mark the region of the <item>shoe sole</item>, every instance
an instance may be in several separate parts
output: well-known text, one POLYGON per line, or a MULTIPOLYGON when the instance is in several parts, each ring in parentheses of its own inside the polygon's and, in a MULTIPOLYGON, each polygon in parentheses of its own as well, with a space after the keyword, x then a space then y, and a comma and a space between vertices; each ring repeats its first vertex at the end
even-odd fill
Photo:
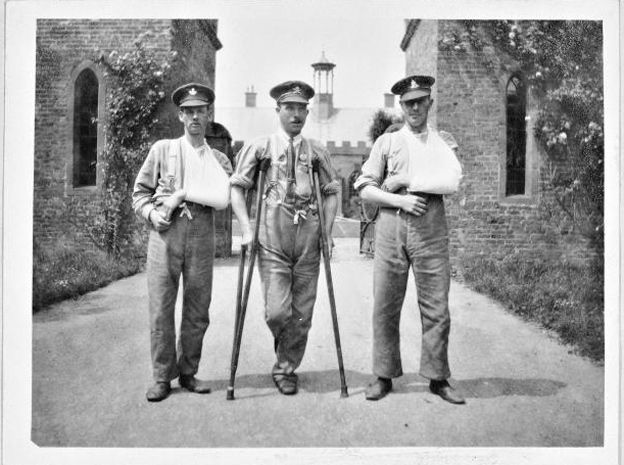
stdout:
POLYGON ((211 393, 211 389, 203 390, 199 391, 194 388, 189 387, 180 385, 180 387, 190 392, 201 394, 207 394, 211 393))
POLYGON ((146 396, 146 398, 148 402, 159 402, 166 399, 168 397, 169 397, 170 392, 168 393, 162 397, 155 397, 151 398, 146 396))
POLYGON ((440 394, 440 393, 430 389, 430 392, 438 396, 443 400, 449 403, 456 405, 462 405, 466 403, 465 399, 463 400, 452 400, 440 394))
POLYGON ((387 392, 382 394, 378 396, 365 396, 365 399, 368 400, 372 401, 376 401, 380 400, 385 397, 391 392, 389 391, 387 392))

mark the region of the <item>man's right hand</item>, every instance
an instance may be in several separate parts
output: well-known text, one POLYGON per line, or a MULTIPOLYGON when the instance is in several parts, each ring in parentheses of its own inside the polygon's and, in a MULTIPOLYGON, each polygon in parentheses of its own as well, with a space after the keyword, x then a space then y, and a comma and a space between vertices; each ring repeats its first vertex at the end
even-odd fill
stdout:
POLYGON ((248 246, 252 243, 253 239, 253 233, 251 229, 252 228, 248 226, 244 228, 243 227, 242 235, 241 246, 248 246))
POLYGON ((422 216, 427 210, 426 200, 420 196, 412 195, 401 195, 399 199, 399 207, 406 212, 412 214, 416 216, 422 216))
POLYGON ((158 231, 163 231, 167 229, 171 226, 171 221, 167 221, 159 211, 154 209, 150 211, 149 216, 150 221, 155 229, 158 231))

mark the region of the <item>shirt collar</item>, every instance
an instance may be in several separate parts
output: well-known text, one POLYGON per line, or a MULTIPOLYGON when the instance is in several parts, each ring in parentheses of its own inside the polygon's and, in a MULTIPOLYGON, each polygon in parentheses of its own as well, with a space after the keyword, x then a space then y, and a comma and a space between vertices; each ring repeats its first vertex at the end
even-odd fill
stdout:
POLYGON ((421 133, 416 134, 409 128, 408 124, 404 124, 404 126, 400 129, 405 132, 404 133, 416 138, 419 140, 423 140, 427 138, 431 131, 432 130, 430 126, 428 124, 425 131, 421 133))
POLYGON ((193 147, 189 140, 188 141, 187 137, 183 137, 185 143, 188 149, 194 150, 198 152, 199 153, 201 153, 206 150, 210 149, 210 147, 205 139, 203 139, 203 145, 202 145, 198 147, 193 147))
MULTIPOLYGON (((278 133, 283 141, 287 144, 288 144, 290 140, 290 136, 280 127, 278 131, 278 133)), ((297 145, 301 142, 302 138, 301 132, 293 138, 293 145, 297 145)))

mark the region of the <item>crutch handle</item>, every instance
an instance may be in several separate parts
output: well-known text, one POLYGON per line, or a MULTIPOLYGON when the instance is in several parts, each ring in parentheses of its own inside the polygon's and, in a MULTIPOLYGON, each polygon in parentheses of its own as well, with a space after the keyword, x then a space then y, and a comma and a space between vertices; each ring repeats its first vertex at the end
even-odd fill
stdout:
POLYGON ((312 164, 312 169, 313 171, 318 173, 319 172, 320 164, 320 159, 317 157, 313 157, 311 162, 312 164))
POLYGON ((271 161, 270 157, 265 157, 261 159, 259 165, 259 170, 263 172, 266 172, 268 169, 271 163, 271 161))

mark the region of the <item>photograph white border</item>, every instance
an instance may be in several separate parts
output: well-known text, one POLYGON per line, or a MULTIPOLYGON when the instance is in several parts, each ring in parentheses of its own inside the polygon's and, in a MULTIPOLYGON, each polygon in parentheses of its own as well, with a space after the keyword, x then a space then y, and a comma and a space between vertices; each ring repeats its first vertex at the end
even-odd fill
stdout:
POLYGON ((298 465, 327 463, 501 464, 616 464, 621 456, 621 373, 622 341, 620 309, 621 297, 620 210, 621 190, 620 139, 621 105, 620 84, 621 6, 619 0, 579 1, 490 1, 353 0, 211 1, 192 0, 170 1, 16 1, 5 2, 3 167, 2 336, 2 463, 13 465, 87 463, 106 464, 233 463, 292 463, 294 459, 298 465), (291 15, 331 15, 340 3, 342 12, 345 4, 359 15, 382 15, 400 18, 455 19, 583 19, 604 21, 605 123, 605 353, 605 432, 603 448, 363 448, 247 449, 40 448, 31 442, 32 313, 31 309, 33 170, 34 138, 36 19, 41 18, 170 18, 175 10, 175 18, 215 18, 222 21, 254 10, 287 18, 291 15))

